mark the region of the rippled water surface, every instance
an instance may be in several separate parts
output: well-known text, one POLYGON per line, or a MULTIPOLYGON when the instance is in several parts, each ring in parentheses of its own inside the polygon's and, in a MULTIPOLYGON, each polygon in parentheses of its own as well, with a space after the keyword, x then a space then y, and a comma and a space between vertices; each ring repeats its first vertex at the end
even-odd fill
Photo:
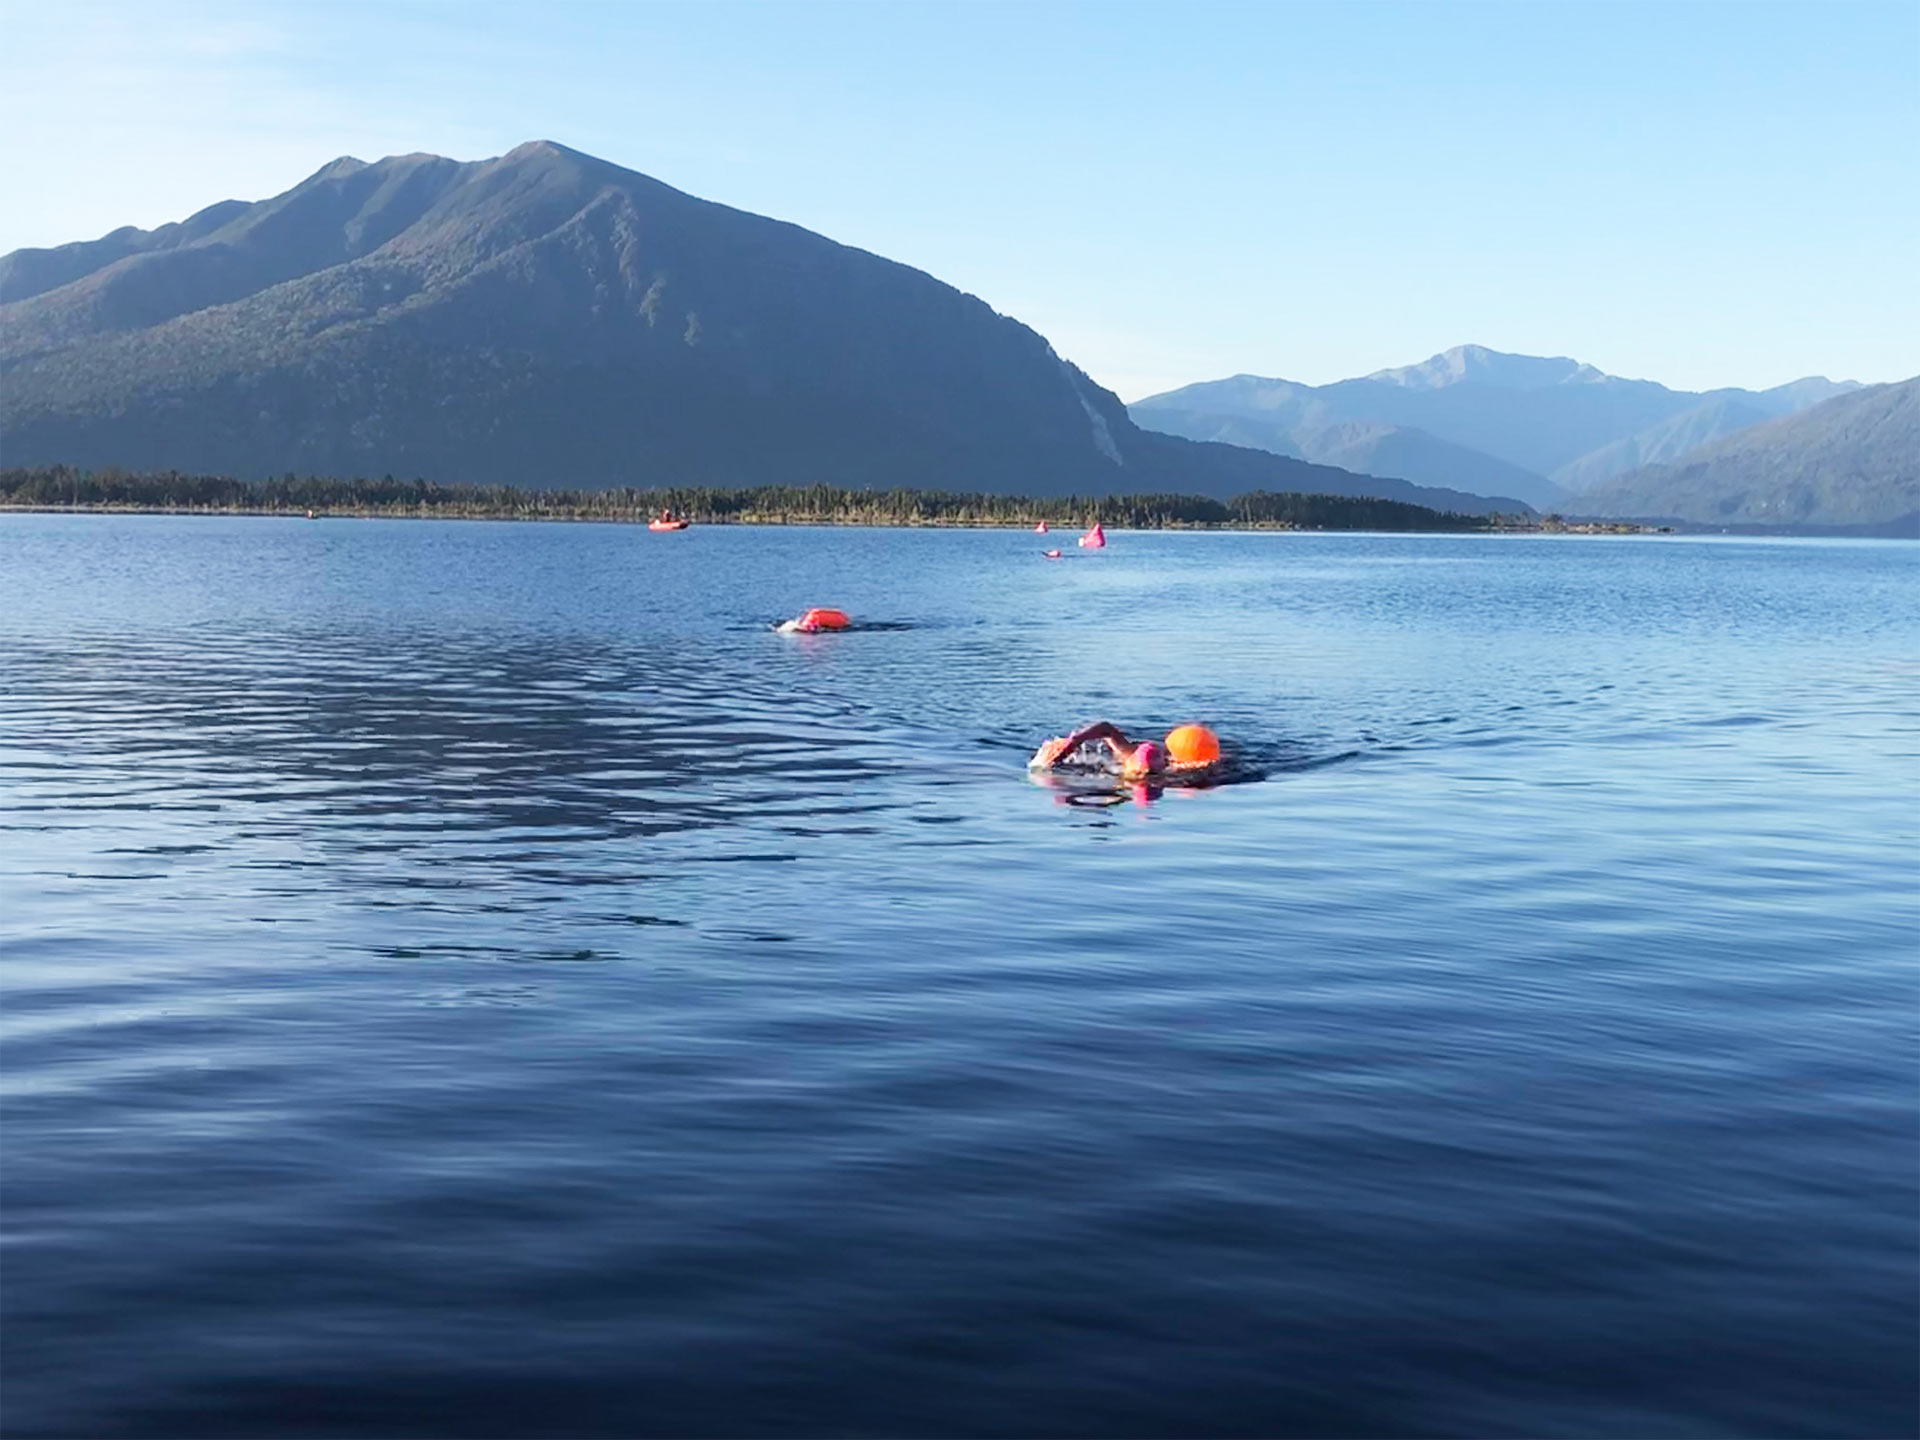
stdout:
POLYGON ((1920 1380, 1920 548, 1889 543, 1116 534, 1108 551, 1047 564, 1024 533, 622 527, 0 516, 0 1427, 16 1435, 882 1434, 1911 1435, 1920 1380), (1100 715, 1148 734, 1194 716, 1217 724, 1257 782, 1150 798, 1060 793, 1027 780, 1023 759, 1047 735, 1100 715), (772 634, 769 623, 828 603, 876 627, 816 637, 772 634))

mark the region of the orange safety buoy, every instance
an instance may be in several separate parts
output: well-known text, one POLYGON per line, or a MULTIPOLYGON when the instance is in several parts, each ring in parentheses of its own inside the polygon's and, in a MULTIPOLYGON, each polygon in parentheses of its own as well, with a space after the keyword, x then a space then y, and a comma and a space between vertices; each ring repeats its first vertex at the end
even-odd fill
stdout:
POLYGON ((1221 746, 1218 736, 1206 726, 1194 723, 1179 725, 1169 732, 1165 739, 1165 751, 1176 766, 1201 766, 1216 763, 1221 757, 1221 746))
POLYGON ((849 628, 852 622, 845 612, 833 608, 817 607, 807 610, 801 617, 796 627, 800 632, 811 633, 822 631, 843 630, 849 628))

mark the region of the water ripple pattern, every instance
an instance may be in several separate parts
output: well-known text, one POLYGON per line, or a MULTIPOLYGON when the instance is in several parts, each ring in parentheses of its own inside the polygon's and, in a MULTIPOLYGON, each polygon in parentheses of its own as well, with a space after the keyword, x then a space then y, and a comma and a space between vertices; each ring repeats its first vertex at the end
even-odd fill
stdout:
POLYGON ((1108 550, 1048 564, 1022 533, 697 528, 671 537, 603 526, 11 516, 0 522, 0 1423, 6 1435, 1898 1435, 1919 1422, 1920 554, 1897 543, 1113 533, 1108 550), (1023 760, 1041 738, 1098 715, 1147 734, 1193 717, 1219 726, 1260 781, 1089 807, 1028 780, 1023 760), (776 621, 830 603, 868 624, 846 635, 777 635, 776 621))

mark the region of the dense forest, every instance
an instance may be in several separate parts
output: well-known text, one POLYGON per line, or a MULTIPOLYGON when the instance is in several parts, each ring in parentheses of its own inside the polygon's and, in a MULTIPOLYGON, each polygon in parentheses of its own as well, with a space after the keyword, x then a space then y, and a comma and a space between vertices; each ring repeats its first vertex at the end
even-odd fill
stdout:
POLYGON ((424 480, 299 477, 290 474, 263 482, 171 471, 138 474, 58 466, 0 469, 0 507, 244 514, 646 521, 664 509, 698 523, 1030 526, 1042 520, 1067 527, 1097 522, 1118 528, 1248 527, 1334 530, 1445 531, 1486 529, 1489 517, 1450 514, 1392 500, 1256 491, 1225 502, 1185 495, 1038 498, 933 491, 803 487, 524 490, 505 486, 444 485, 424 480))

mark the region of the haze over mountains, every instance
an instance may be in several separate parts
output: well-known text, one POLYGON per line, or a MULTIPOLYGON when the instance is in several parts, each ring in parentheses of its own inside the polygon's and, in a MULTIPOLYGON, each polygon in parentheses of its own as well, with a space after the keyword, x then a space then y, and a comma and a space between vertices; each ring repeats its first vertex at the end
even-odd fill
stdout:
POLYGON ((1590 485, 1651 463, 1668 461, 1724 435, 1803 409, 1859 387, 1815 376, 1761 392, 1731 388, 1702 393, 1673 390, 1653 382, 1618 378, 1571 359, 1511 355, 1467 344, 1415 364, 1318 387, 1246 375, 1192 385, 1136 402, 1129 410, 1138 423, 1192 438, 1232 440, 1325 463, 1356 463, 1384 475, 1519 495, 1538 508, 1554 508, 1590 485))
POLYGON ((905 485, 1041 495, 1179 492, 1224 498, 1255 489, 1374 496, 1473 512, 1521 509, 1517 499, 1412 485, 1234 446, 1193 442, 1135 426, 1124 407, 1029 328, 928 275, 790 225, 694 198, 649 178, 547 142, 532 142, 494 160, 466 163, 425 155, 333 162, 285 194, 257 203, 221 202, 177 224, 0 258, 0 445, 8 464, 66 463, 262 475, 284 472, 420 476, 451 482, 527 485, 782 484, 905 485))

